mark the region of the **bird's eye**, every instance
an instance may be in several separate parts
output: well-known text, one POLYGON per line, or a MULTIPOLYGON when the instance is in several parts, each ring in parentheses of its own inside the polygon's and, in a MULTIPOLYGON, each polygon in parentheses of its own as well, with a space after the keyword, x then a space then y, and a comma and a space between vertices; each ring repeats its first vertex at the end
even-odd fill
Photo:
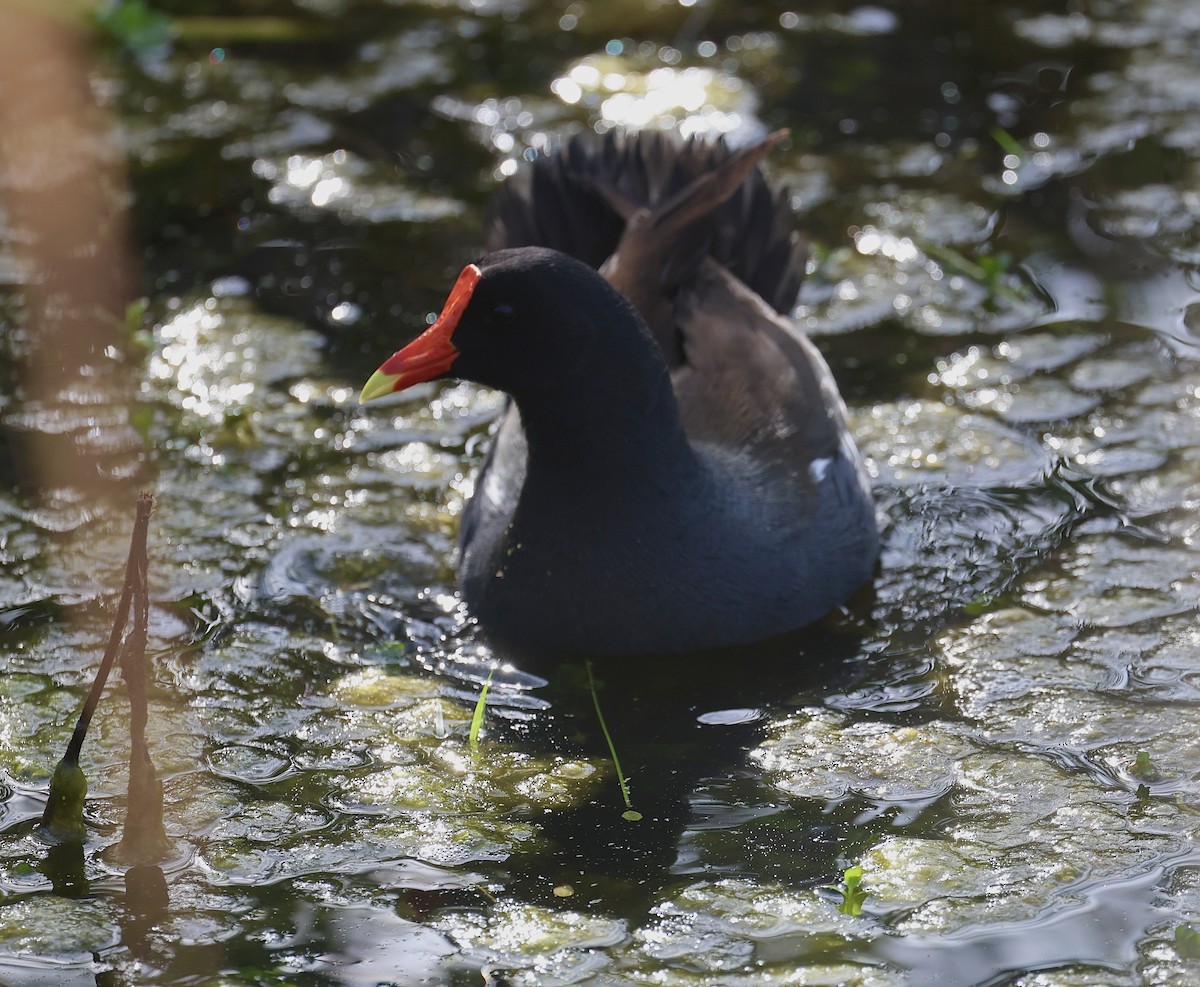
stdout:
POLYGON ((495 306, 490 315, 490 321, 500 326, 506 326, 512 323, 514 318, 514 310, 511 304, 505 303, 500 303, 495 306))

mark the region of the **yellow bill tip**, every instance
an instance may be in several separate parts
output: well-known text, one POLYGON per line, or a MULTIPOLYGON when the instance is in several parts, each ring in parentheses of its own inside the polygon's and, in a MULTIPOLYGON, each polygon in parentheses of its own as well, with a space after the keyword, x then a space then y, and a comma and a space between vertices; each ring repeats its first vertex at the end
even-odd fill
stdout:
POLYGON ((386 374, 381 370, 377 370, 369 379, 364 386, 360 394, 360 404, 396 392, 399 375, 386 374))

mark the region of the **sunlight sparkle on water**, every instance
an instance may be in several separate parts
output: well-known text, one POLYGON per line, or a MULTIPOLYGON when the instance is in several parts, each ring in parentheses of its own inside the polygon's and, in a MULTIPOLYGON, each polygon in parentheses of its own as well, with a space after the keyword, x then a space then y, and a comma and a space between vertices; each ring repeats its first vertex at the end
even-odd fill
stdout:
POLYGON ((425 442, 411 442, 397 449, 389 450, 380 456, 380 465, 386 469, 407 473, 413 473, 439 477, 448 469, 455 465, 455 459, 447 452, 435 450, 425 442))
POLYGON ((563 102, 571 105, 584 104, 599 112, 598 130, 616 127, 677 127, 685 136, 696 133, 728 133, 738 129, 753 112, 756 99, 742 80, 706 67, 675 67, 682 57, 675 48, 662 48, 650 57, 650 65, 642 69, 647 57, 634 58, 612 50, 602 56, 588 56, 550 84, 551 91, 563 102))
POLYGON ((551 91, 567 104, 574 104, 580 101, 583 95, 583 90, 574 80, 565 77, 556 79, 551 84, 551 91))
POLYGON ((936 362, 937 372, 928 374, 929 383, 939 384, 952 388, 963 388, 974 382, 985 379, 989 376, 989 368, 980 365, 980 349, 972 345, 964 352, 957 353, 936 362))
MULTIPOLYGON (((653 70, 646 78, 644 90, 640 95, 632 92, 620 92, 605 100, 600 109, 605 121, 622 126, 645 126, 658 117, 677 111, 692 114, 706 105, 715 74, 712 70, 694 67, 681 70, 664 67, 653 70)), ((606 77, 605 88, 618 88, 609 84, 610 80, 606 77)))
POLYGON ((898 236, 887 231, 868 226, 855 234, 855 246, 859 253, 868 256, 880 254, 902 264, 918 259, 918 251, 911 238, 898 236))
MULTIPOLYGON (((251 167, 256 176, 272 184, 266 197, 273 205, 301 209, 312 207, 337 211, 346 219, 364 221, 430 221, 457 214, 464 206, 455 200, 428 194, 405 187, 392 168, 382 169, 372 162, 341 148, 319 157, 295 153, 284 158, 259 157, 251 167)), ((359 318, 357 306, 343 302, 331 315, 334 321, 348 322, 359 318)))
POLYGON ((208 309, 205 303, 198 303, 185 310, 161 327, 160 336, 164 344, 151 361, 151 375, 160 380, 173 380, 181 395, 180 406, 199 416, 219 420, 229 409, 244 406, 255 390, 252 382, 230 378, 229 372, 239 361, 239 356, 218 343, 208 341, 207 334, 222 325, 222 316, 208 309))

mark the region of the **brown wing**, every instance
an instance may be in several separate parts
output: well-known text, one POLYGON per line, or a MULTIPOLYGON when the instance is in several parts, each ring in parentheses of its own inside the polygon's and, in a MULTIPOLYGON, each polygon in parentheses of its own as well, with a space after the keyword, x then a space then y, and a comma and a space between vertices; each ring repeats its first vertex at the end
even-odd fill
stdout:
POLYGON ((844 428, 844 407, 827 365, 811 341, 720 265, 708 260, 690 283, 678 303, 685 360, 672 374, 686 431, 693 440, 744 450, 764 464, 807 470, 813 461, 836 455, 844 428))

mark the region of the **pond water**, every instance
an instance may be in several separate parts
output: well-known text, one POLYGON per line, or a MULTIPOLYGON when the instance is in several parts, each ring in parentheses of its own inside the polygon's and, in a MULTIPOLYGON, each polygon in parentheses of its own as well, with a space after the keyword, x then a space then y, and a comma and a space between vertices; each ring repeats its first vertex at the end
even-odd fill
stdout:
POLYGON ((507 0, 263 0, 253 3, 140 4, 97 43, 89 90, 121 128, 118 146, 102 118, 65 133, 41 103, 51 86, 4 98, 47 143, 6 145, 8 203, 0 227, 0 982, 7 985, 776 984, 1063 987, 1200 981, 1200 655, 1197 537, 1200 464, 1200 7, 1190 0, 661 3, 507 0), (667 127, 744 142, 780 126, 793 136, 769 161, 813 247, 797 318, 826 354, 844 392, 888 530, 875 590, 818 630, 766 646, 664 662, 595 662, 596 692, 641 820, 630 822, 582 664, 538 665, 479 639, 453 592, 454 528, 503 399, 468 385, 425 385, 392 402, 360 409, 356 391, 380 360, 419 330, 480 242, 481 208, 495 184, 575 129, 667 127), (120 854, 129 748, 125 688, 112 686, 85 746, 88 836, 82 850, 51 852, 36 830, 46 792, 108 634, 139 488, 159 498, 151 532, 151 751, 166 787, 166 902, 145 897, 120 854), (119 275, 120 213, 126 209, 145 312, 105 321, 72 278, 40 267, 37 209, 92 188, 95 222, 73 212, 61 257, 119 275), (54 354, 67 375, 38 370, 38 327, 76 320, 94 334, 87 352, 54 354), (841 914, 835 886, 848 866, 863 867, 863 913, 841 914), (468 743, 473 707, 492 672, 481 744, 468 743))

